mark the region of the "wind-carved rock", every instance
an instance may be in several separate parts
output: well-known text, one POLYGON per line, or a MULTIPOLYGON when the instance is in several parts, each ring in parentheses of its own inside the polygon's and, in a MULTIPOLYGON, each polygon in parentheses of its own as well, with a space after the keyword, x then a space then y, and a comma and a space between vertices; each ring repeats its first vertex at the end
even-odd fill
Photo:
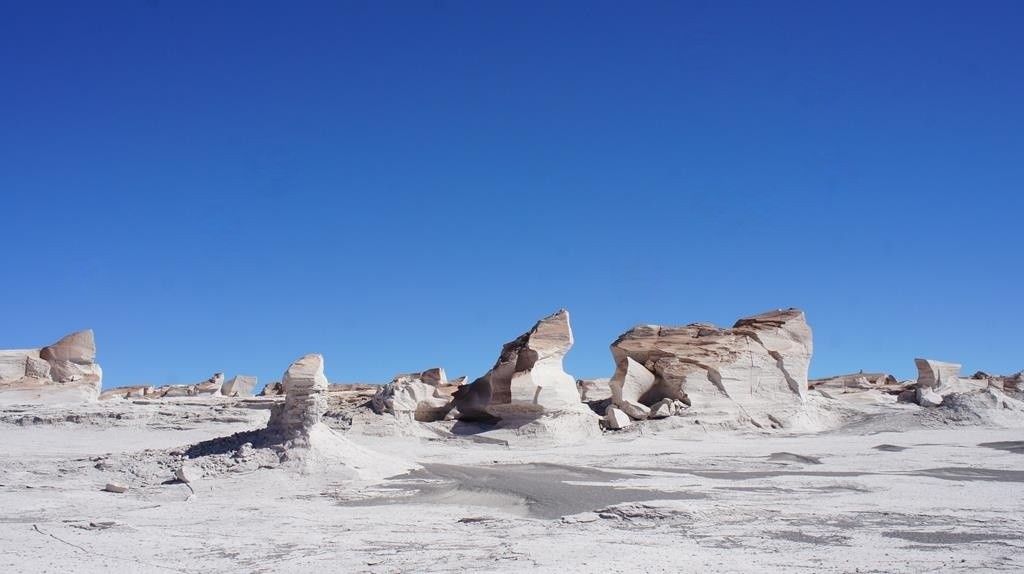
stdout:
POLYGON ((488 373, 454 392, 454 405, 460 419, 494 422, 504 413, 534 413, 579 407, 581 402, 575 379, 564 371, 563 359, 574 343, 568 313, 563 309, 540 321, 529 331, 504 345, 497 361, 488 373))
POLYGON ((308 436, 311 430, 320 423, 323 415, 327 410, 327 402, 328 382, 324 374, 323 356, 317 354, 308 354, 294 362, 281 379, 285 394, 285 402, 280 408, 273 410, 267 427, 280 433, 287 439, 308 436))
POLYGON ((925 407, 933 407, 942 405, 946 396, 955 393, 962 393, 982 390, 991 385, 987 380, 961 379, 960 374, 961 365, 952 363, 920 358, 915 358, 918 374, 916 385, 912 388, 913 396, 909 399, 925 407))
POLYGON ((324 373, 324 358, 318 354, 308 354, 292 363, 281 380, 285 395, 284 404, 271 409, 271 417, 259 443, 272 443, 282 463, 305 472, 324 472, 333 477, 359 479, 375 479, 400 473, 416 467, 414 463, 399 460, 366 450, 337 433, 321 421, 328 406, 329 383, 324 373))
POLYGON ((46 347, 36 349, 0 350, 0 403, 47 403, 92 401, 98 399, 102 383, 102 368, 95 363, 96 351, 94 335, 90 329, 73 333, 46 347))
MULTIPOLYGON (((450 383, 443 368, 433 368, 419 373, 398 375, 389 383, 380 387, 371 400, 371 405, 378 414, 391 414, 400 419, 424 422, 443 420, 449 412, 453 393, 459 388, 460 383, 450 383)), ((464 382, 466 377, 460 377, 457 381, 464 382)))
POLYGON ((699 322, 681 327, 664 327, 656 325, 639 325, 620 336, 610 347, 617 366, 611 385, 620 389, 616 405, 636 418, 644 417, 643 407, 649 407, 664 399, 682 402, 701 412, 731 413, 746 417, 757 426, 776 426, 780 424, 767 411, 782 405, 798 406, 804 401, 807 391, 807 375, 813 350, 812 333, 801 310, 789 309, 768 312, 738 320, 730 330, 699 322))

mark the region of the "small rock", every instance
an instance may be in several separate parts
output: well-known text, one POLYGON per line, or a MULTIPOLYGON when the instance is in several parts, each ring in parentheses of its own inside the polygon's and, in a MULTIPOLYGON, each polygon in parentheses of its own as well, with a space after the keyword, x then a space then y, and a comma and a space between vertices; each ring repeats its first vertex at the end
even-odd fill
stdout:
POLYGON ((930 387, 918 387, 916 390, 916 402, 923 407, 936 407, 941 405, 943 401, 943 396, 938 393, 930 387))
POLYGON ((580 523, 588 523, 597 521, 601 518, 596 512, 584 512, 576 514, 563 516, 561 519, 562 522, 571 524, 580 523))
POLYGON ((120 483, 111 482, 106 484, 103 490, 108 492, 117 493, 124 493, 128 491, 128 486, 120 483))
POLYGON ((632 421, 628 415, 623 411, 610 404, 606 410, 605 419, 605 423, 608 428, 614 430, 620 430, 632 424, 632 421))

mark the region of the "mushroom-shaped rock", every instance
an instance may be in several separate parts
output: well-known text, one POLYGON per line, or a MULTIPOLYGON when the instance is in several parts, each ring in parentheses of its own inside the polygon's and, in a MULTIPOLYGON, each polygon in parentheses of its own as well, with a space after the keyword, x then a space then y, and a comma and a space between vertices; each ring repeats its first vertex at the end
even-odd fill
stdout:
POLYGON ((649 406, 664 398, 682 401, 699 411, 714 411, 754 418, 755 411, 769 410, 784 405, 801 405, 806 394, 809 363, 813 351, 812 334, 802 311, 795 309, 768 312, 738 320, 732 329, 724 329, 703 322, 680 327, 664 327, 656 325, 639 325, 620 336, 610 347, 617 366, 613 380, 624 380, 633 362, 653 373, 656 382, 639 399, 644 405, 649 406))
POLYGON ((257 384, 257 377, 253 376, 240 375, 236 375, 222 384, 220 392, 223 396, 236 397, 249 397, 253 396, 254 390, 257 384))
POLYGON ((568 312, 563 309, 540 321, 529 331, 504 345, 497 361, 490 371, 464 388, 459 389, 454 396, 461 418, 484 419, 492 410, 505 411, 510 410, 539 412, 578 407, 581 403, 575 379, 564 371, 563 359, 574 343, 568 312))

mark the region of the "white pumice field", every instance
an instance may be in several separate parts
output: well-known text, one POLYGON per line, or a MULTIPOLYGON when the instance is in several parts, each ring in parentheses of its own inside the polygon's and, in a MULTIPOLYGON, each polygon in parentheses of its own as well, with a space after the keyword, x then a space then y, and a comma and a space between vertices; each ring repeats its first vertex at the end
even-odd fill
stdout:
POLYGON ((1020 572, 1024 567, 1024 406, 1020 375, 960 374, 958 364, 918 358, 918 379, 900 382, 885 374, 867 372, 808 381, 812 335, 802 313, 792 308, 741 319, 730 329, 700 323, 683 327, 636 326, 611 345, 617 371, 608 379, 577 380, 563 371, 562 360, 573 344, 567 311, 558 311, 504 346, 492 370, 477 379, 449 379, 442 368, 398 376, 388 385, 330 385, 324 357, 313 353, 299 358, 257 396, 252 378, 216 376, 195 385, 163 390, 140 386, 102 391, 92 332, 79 332, 48 347, 0 352, 0 572, 461 572, 471 568, 491 572, 1020 572))

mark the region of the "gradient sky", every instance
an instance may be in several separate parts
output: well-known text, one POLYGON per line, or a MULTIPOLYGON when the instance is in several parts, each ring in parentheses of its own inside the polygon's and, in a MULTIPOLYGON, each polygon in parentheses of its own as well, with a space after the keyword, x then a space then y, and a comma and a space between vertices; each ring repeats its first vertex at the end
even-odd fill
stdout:
POLYGON ((731 325, 738 317, 790 305, 804 309, 815 333, 814 377, 868 369, 913 377, 915 356, 962 362, 966 371, 1015 372, 1024 366, 1024 2, 718 2, 212 2, 126 1, 4 2, 0 5, 0 234, 5 259, 0 278, 0 348, 42 346, 75 329, 94 328, 106 386, 197 382, 217 371, 275 379, 302 353, 321 352, 332 382, 387 381, 393 374, 444 365, 451 375, 480 376, 496 358, 501 345, 561 306, 570 309, 577 339, 566 368, 577 377, 608 376, 614 368, 607 344, 636 323, 731 325))

